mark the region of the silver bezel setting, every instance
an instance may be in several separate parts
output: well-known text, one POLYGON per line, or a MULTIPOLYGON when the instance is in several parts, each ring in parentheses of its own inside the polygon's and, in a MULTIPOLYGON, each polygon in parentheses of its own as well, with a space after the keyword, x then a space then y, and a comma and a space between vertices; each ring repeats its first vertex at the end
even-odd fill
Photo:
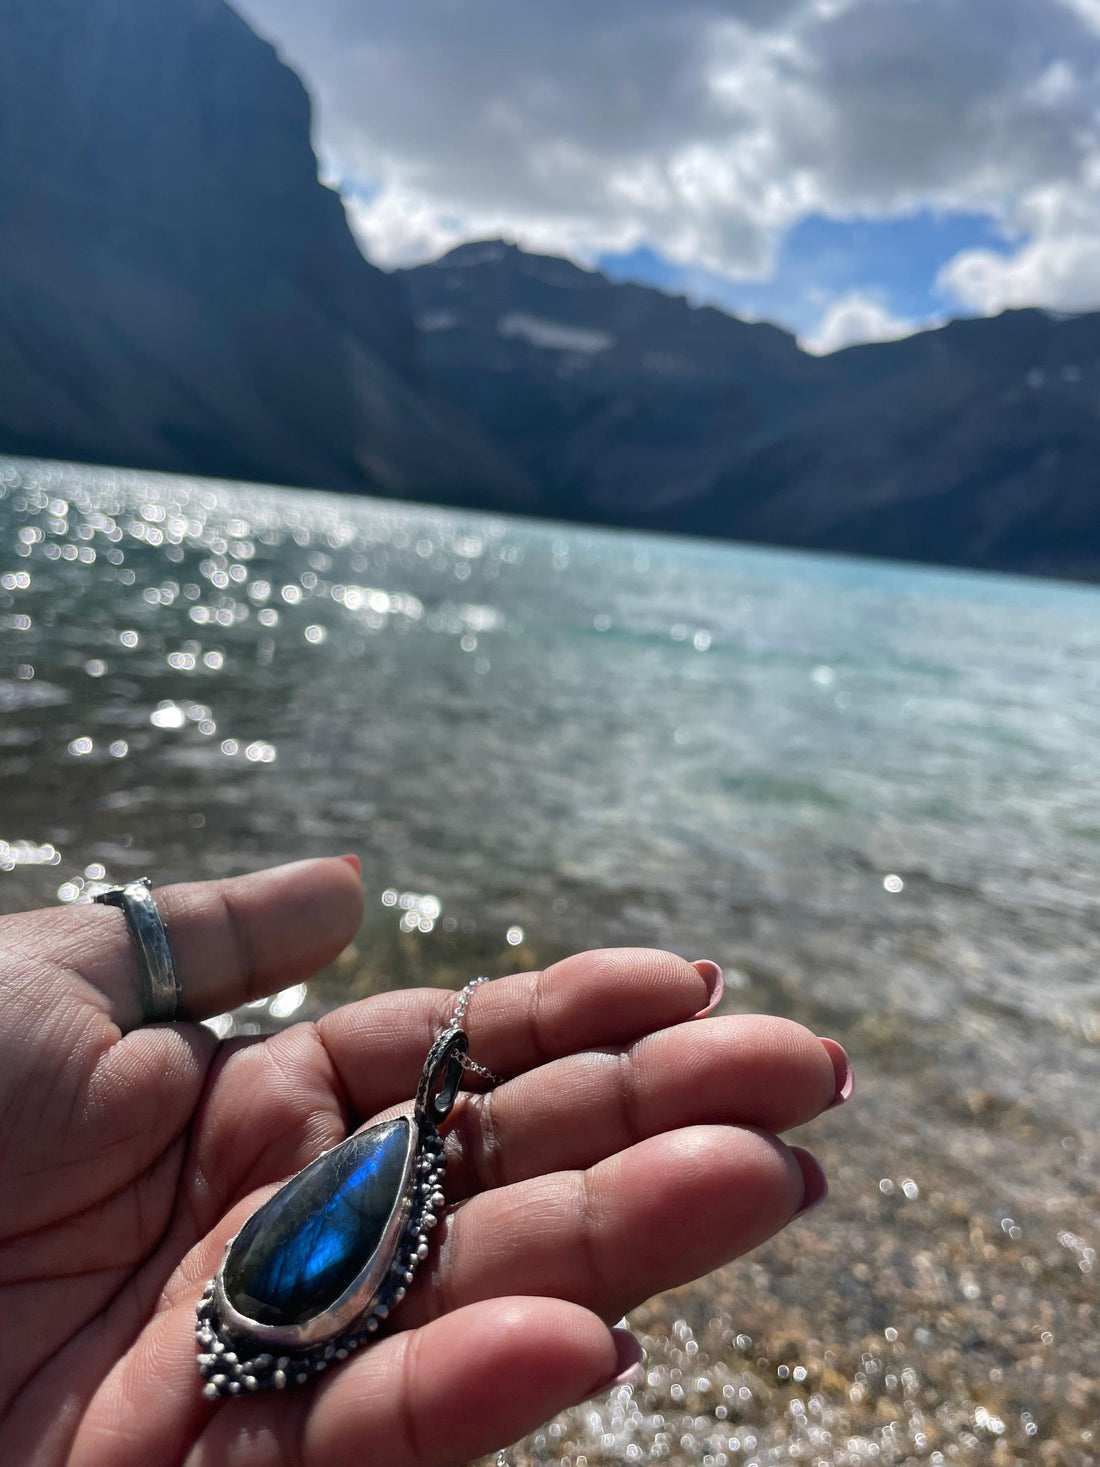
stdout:
POLYGON ((370 1340, 402 1299, 419 1263, 429 1252, 429 1236, 445 1203, 441 1186, 446 1165, 438 1130, 423 1119, 408 1118, 418 1135, 410 1154, 403 1189, 395 1201, 380 1244, 358 1277, 328 1309, 297 1326, 268 1326, 241 1314, 226 1299, 223 1280, 225 1261, 236 1238, 230 1240, 215 1278, 207 1284, 197 1310, 198 1366, 204 1381, 203 1395, 211 1399, 305 1383, 370 1340))

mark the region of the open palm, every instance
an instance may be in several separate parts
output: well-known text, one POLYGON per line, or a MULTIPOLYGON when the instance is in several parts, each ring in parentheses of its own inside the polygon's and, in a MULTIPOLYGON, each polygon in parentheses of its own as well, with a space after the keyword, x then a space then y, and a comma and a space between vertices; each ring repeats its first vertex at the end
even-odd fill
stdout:
MULTIPOLYGON (((607 1323, 649 1295, 697 1276, 766 1239, 825 1189, 815 1161, 775 1136, 832 1104, 846 1077, 842 1052, 786 1020, 739 1017, 691 1019, 708 1005, 708 983, 689 962, 652 950, 594 952, 478 989, 467 1020, 473 1056, 506 1079, 495 1091, 461 1095, 448 1128, 447 1209, 429 1255, 387 1335, 309 1388, 213 1403, 202 1398, 195 1360, 194 1307, 228 1240, 277 1185, 366 1120, 411 1100, 429 1044, 448 1022, 454 995, 428 989, 378 996, 262 1041, 219 1041, 195 1021, 139 1028, 139 973, 121 912, 85 905, 5 918, 0 931, 0 1462, 48 1467, 146 1467, 182 1463, 253 1467, 339 1467, 368 1459, 388 1467, 438 1467, 462 1462, 522 1436, 563 1407, 608 1387, 638 1359, 633 1340, 607 1323)), ((352 938, 361 916, 361 884, 350 864, 320 859, 228 881, 167 888, 156 895, 169 931, 188 1019, 197 1020, 309 977, 352 938)))

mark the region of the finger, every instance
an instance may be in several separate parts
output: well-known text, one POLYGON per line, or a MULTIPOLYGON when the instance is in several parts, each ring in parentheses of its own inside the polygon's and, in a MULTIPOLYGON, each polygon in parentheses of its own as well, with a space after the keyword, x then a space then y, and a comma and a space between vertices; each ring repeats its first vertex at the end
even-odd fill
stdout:
POLYGON ((661 1030, 625 1047, 573 1054, 513 1079, 493 1092, 462 1095, 448 1134, 448 1195, 455 1199, 548 1172, 587 1167, 646 1138, 695 1124, 741 1124, 779 1132, 810 1121, 833 1103, 837 1086, 833 1059, 821 1041, 806 1028, 785 1019, 763 1016, 730 1016, 661 1030))
MULTIPOLYGON (((607 949, 572 956, 540 972, 505 977, 474 990, 464 1024, 470 1036, 471 1057, 499 1075, 511 1076, 589 1046, 627 1043, 651 1031, 673 1025, 696 1014, 709 1000, 708 982, 690 963, 672 954, 653 949, 607 949)), ((413 1096, 427 1051, 453 1014, 457 996, 447 991, 420 990, 382 995, 334 1011, 319 1021, 318 1030, 354 1108, 367 1117, 413 1096)))
MULTIPOLYGON (((666 1249, 677 1277, 645 1287, 661 1270, 638 1276, 639 1299, 704 1272, 753 1247, 785 1225, 804 1203, 810 1183, 819 1191, 817 1166, 769 1133, 743 1127, 700 1125, 649 1138, 592 1166, 537 1176, 468 1198, 449 1208, 432 1249, 401 1309, 400 1324, 420 1322, 480 1298, 523 1292, 556 1294, 554 1265, 564 1265, 562 1296, 596 1309, 595 1296, 584 1296, 588 1277, 611 1278, 619 1265, 633 1281, 633 1260, 651 1248, 666 1249), (606 1268, 593 1266, 608 1249, 614 1255, 606 1268)), ((275 1189, 269 1185, 239 1200, 186 1256, 164 1292, 170 1304, 193 1299, 216 1269, 226 1244, 275 1189)))
MULTIPOLYGON (((766 1132, 703 1125, 649 1139, 585 1171, 563 1172, 504 1187, 456 1206, 438 1231, 440 1249, 426 1261, 393 1323, 400 1333, 374 1347, 354 1368, 377 1365, 381 1350, 399 1342, 406 1332, 473 1304, 523 1293, 576 1304, 607 1320, 616 1319, 642 1299, 701 1275, 762 1242, 825 1192, 823 1175, 809 1154, 795 1152, 766 1132)), ((201 1281, 213 1271, 225 1241, 255 1207, 256 1198, 240 1205, 188 1258, 164 1294, 169 1305, 162 1319, 184 1317, 190 1351, 193 1302, 201 1281)), ((135 1382, 150 1379, 147 1363, 138 1362, 135 1382)), ((159 1361, 167 1345, 160 1344, 154 1351, 159 1361)), ((251 1409, 244 1401, 226 1409, 251 1409)))
POLYGON ((481 1299, 524 1291, 568 1300, 614 1320, 648 1297, 702 1275, 758 1245, 789 1222, 805 1202, 816 1167, 767 1132, 716 1126, 698 1126, 650 1138, 583 1171, 558 1172, 473 1197, 453 1208, 442 1230, 441 1243, 403 1305, 399 1324, 406 1327, 481 1299))
POLYGON ((189 1242, 205 1234, 236 1201, 262 1187, 285 1180, 349 1134, 349 1120, 338 1080, 313 1024, 300 1023, 260 1042, 222 1043, 205 1087, 202 1123, 193 1129, 188 1164, 179 1186, 192 1229, 189 1242))
MULTIPOLYGON (((193 1161, 202 1185, 191 1202, 197 1229, 212 1226, 227 1206, 253 1189, 286 1177, 346 1134, 349 1118, 344 1109, 346 1100, 359 1116, 374 1115, 392 1103, 407 1104, 415 1092, 428 1047, 454 1007, 454 993, 426 990, 379 996, 325 1017, 316 1025, 299 1025, 266 1041, 236 1049, 223 1046, 206 1091, 203 1126, 196 1137, 193 1161), (355 1083, 354 1093, 347 1097, 348 1079, 355 1083)), ((489 1052, 496 1062, 535 1063, 540 1055, 593 1042, 693 1014, 700 1001, 701 981, 691 967, 672 955, 650 952, 584 954, 546 972, 503 979, 477 990, 476 1032, 504 1041, 489 1052), (638 985, 632 1001, 624 999, 624 976, 638 985), (525 1053, 514 1045, 517 1035, 527 1043, 525 1053)))
POLYGON ((481 1303, 390 1340, 382 1359, 366 1357, 350 1370, 334 1377, 313 1407, 302 1439, 306 1467, 343 1467, 362 1463, 363 1442, 371 1443, 371 1459, 395 1467, 435 1467, 467 1461, 519 1440, 562 1409, 610 1388, 636 1358, 632 1350, 625 1355, 617 1336, 591 1314, 559 1300, 518 1297, 481 1303))
MULTIPOLYGON (((305 861, 225 880, 169 886, 153 893, 166 927, 181 992, 181 1014, 198 1020, 306 979, 337 955, 356 932, 362 913, 362 886, 353 868, 340 858, 305 861)), ((122 911, 102 905, 82 905, 24 914, 10 919, 16 939, 47 954, 52 966, 79 976, 103 997, 115 1021, 126 1030, 141 1023, 140 978, 137 954, 122 911)))
POLYGON ((155 1317, 104 1385, 87 1413, 70 1458, 71 1467, 147 1467, 148 1462, 184 1462, 191 1467, 354 1467, 367 1460, 391 1467, 438 1467, 463 1462, 519 1439, 561 1409, 611 1387, 638 1357, 632 1342, 577 1306, 550 1299, 523 1297, 482 1302, 417 1330, 383 1339, 324 1378, 315 1390, 241 1398, 216 1406, 202 1399, 194 1359, 193 1310, 185 1305, 155 1317))

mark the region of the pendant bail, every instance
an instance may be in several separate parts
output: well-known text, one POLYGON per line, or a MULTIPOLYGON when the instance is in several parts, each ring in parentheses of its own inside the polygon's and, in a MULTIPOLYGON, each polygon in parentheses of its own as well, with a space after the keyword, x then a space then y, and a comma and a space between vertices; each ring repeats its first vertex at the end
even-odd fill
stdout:
POLYGON ((417 1093, 414 1114, 419 1124, 438 1128, 449 1115, 460 1087, 469 1044, 467 1034, 460 1028, 452 1027, 439 1036, 428 1053, 417 1093))

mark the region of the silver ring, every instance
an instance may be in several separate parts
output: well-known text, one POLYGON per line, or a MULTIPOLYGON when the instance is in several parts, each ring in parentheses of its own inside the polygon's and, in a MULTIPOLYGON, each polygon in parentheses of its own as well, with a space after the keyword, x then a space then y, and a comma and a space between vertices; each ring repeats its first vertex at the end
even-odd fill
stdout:
POLYGON ((175 971, 165 926, 152 895, 150 878, 144 877, 131 883, 102 888, 94 894, 93 901, 122 908, 137 950, 142 987, 141 992, 143 1023, 171 1022, 176 1016, 180 995, 180 985, 175 971))

